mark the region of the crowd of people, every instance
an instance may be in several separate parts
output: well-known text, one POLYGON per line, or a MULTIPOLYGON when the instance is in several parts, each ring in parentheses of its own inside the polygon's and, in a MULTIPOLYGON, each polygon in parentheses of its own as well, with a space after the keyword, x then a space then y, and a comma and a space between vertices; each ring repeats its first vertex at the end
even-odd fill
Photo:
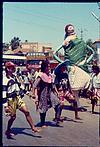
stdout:
MULTIPOLYGON (((22 112, 23 112, 33 132, 38 132, 41 130, 34 126, 33 121, 31 117, 28 109, 25 103, 22 98, 27 94, 30 98, 30 96, 35 100, 36 110, 39 112, 41 125, 42 128, 47 127, 45 123, 45 121, 48 109, 52 107, 53 108, 54 108, 55 117, 53 120, 58 127, 61 123, 62 123, 64 118, 60 117, 64 106, 64 101, 66 100, 73 105, 74 110, 75 114, 75 119, 81 119, 78 115, 77 102, 73 93, 71 89, 70 83, 68 78, 68 74, 65 67, 61 68, 60 74, 55 75, 51 70, 49 61, 47 59, 41 62, 41 68, 38 72, 32 70, 32 73, 31 73, 24 71, 24 72, 19 69, 18 67, 16 71, 16 65, 12 62, 6 62, 5 64, 5 68, 6 76, 8 80, 6 87, 6 103, 4 104, 4 108, 6 113, 10 118, 8 121, 7 129, 5 133, 7 137, 11 137, 13 134, 11 130, 11 127, 13 123, 16 118, 16 110, 18 109, 22 112)), ((92 107, 92 113, 94 113, 94 109, 100 96, 100 74, 99 67, 97 66, 93 66, 93 73, 91 76, 91 80, 90 85, 88 90, 89 90, 91 94, 90 96, 92 107)))
MULTIPOLYGON (((25 103, 22 98, 26 95, 25 94, 31 97, 35 100, 36 109, 39 113, 40 117, 40 123, 41 128, 47 127, 45 122, 46 118, 47 112, 51 107, 54 109, 55 118, 53 120, 57 126, 60 126, 64 119, 61 115, 64 107, 64 103, 66 99, 73 107, 73 108, 75 115, 75 119, 81 120, 78 113, 78 106, 76 98, 71 88, 70 82, 69 80, 67 67, 64 65, 71 63, 72 61, 70 61, 67 57, 67 52, 68 54, 67 47, 69 46, 69 42, 77 38, 76 34, 75 34, 73 25, 70 24, 65 27, 65 32, 66 32, 63 44, 62 46, 63 46, 65 53, 65 61, 63 62, 59 60, 60 64, 55 68, 55 70, 50 68, 50 63, 48 59, 43 60, 41 64, 41 68, 37 70, 33 69, 29 71, 21 71, 21 69, 20 68, 16 68, 16 65, 12 62, 6 62, 5 65, 5 69, 7 81, 6 86, 6 102, 4 105, 4 107, 6 115, 10 117, 8 121, 7 128, 6 132, 5 133, 8 139, 9 138, 13 135, 11 128, 13 123, 16 118, 16 110, 18 109, 22 112, 23 112, 33 132, 38 132, 42 129, 38 129, 33 123, 33 121, 29 111, 25 103)), ((90 85, 88 89, 88 95, 91 101, 92 107, 92 113, 94 113, 97 102, 100 97, 100 71, 99 67, 96 65, 91 69, 93 69, 93 73, 91 77, 90 85)), ((86 61, 86 56, 83 60, 83 57, 82 60, 86 61)), ((80 61, 79 66, 81 62, 84 63, 82 62, 84 61, 80 61)), ((57 57, 56 55, 56 59, 58 59, 57 57)), ((76 62, 76 58, 75 61, 73 60, 75 62, 76 62)))

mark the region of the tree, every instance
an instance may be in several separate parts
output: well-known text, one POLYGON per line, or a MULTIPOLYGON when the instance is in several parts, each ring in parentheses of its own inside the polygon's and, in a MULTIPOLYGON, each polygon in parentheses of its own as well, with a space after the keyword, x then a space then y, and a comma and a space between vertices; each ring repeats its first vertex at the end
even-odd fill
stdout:
POLYGON ((25 40, 26 44, 28 41, 29 40, 25 40))
MULTIPOLYGON (((95 54, 91 62, 93 64, 91 65, 96 64, 97 64, 97 56, 96 52, 97 48, 96 50, 96 45, 93 43, 91 39, 88 39, 86 42, 86 44, 90 46, 90 47, 94 49, 95 53, 95 54)), ((90 54, 88 54, 90 57, 91 52, 90 54)))
POLYGON ((8 50, 10 45, 7 43, 3 43, 3 51, 7 51, 8 50))
POLYGON ((19 37, 14 37, 11 41, 10 46, 11 44, 11 49, 14 50, 18 48, 19 46, 20 48, 20 43, 21 39, 20 41, 19 37))
POLYGON ((96 50, 96 47, 93 43, 91 39, 88 39, 86 42, 87 46, 88 45, 95 50, 96 50))

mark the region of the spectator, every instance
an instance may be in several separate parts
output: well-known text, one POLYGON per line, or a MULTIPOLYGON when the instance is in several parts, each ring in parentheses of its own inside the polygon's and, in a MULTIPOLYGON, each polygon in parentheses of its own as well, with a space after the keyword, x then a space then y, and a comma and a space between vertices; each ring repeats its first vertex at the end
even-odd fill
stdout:
POLYGON ((16 110, 18 109, 22 112, 23 112, 26 118, 26 119, 30 126, 33 132, 37 132, 39 131, 33 124, 33 122, 29 112, 24 102, 20 97, 19 93, 20 89, 18 83, 16 79, 16 75, 15 77, 14 75, 16 68, 14 63, 10 62, 6 62, 5 65, 6 77, 7 75, 8 80, 6 94, 7 98, 7 102, 4 108, 5 108, 5 112, 8 113, 9 117, 10 115, 10 119, 8 121, 7 129, 5 133, 5 136, 6 134, 7 138, 11 138, 13 134, 12 135, 11 127, 13 123, 16 118, 16 110))
POLYGON ((80 117, 78 115, 78 109, 77 102, 75 98, 71 89, 70 83, 69 80, 68 74, 66 70, 66 66, 65 68, 64 66, 60 68, 60 74, 58 74, 56 75, 56 79, 55 83, 56 81, 56 86, 58 91, 58 95, 59 95, 61 102, 63 108, 64 104, 64 98, 70 103, 72 103, 75 111, 75 119, 80 119, 80 117))
POLYGON ((97 65, 93 65, 92 68, 93 73, 91 77, 91 80, 89 90, 90 90, 92 94, 91 95, 91 99, 92 109, 92 113, 94 113, 94 109, 96 104, 97 104, 97 102, 100 97, 100 70, 98 66, 97 65))

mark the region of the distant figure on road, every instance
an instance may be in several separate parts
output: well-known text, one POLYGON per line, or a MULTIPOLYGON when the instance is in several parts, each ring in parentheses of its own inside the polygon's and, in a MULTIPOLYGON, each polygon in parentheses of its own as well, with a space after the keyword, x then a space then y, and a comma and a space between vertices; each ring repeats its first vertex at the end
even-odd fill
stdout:
POLYGON ((100 70, 98 66, 97 65, 93 65, 92 70, 93 72, 91 80, 89 89, 91 92, 92 93, 91 98, 92 109, 92 113, 94 113, 94 109, 96 104, 97 104, 97 102, 100 98, 100 70))
POLYGON ((18 82, 15 75, 14 76, 15 70, 16 68, 14 63, 10 62, 6 62, 5 64, 5 68, 7 79, 8 79, 6 93, 7 101, 4 108, 5 108, 5 112, 9 115, 7 116, 10 116, 10 119, 8 121, 7 129, 5 133, 5 136, 6 134, 7 138, 11 138, 13 136, 11 135, 15 135, 12 132, 11 127, 13 123, 16 118, 16 110, 18 109, 22 112, 23 112, 26 118, 26 119, 30 126, 33 132, 37 132, 39 131, 33 124, 33 122, 29 112, 24 102, 25 101, 21 101, 23 100, 21 99, 19 94, 20 90, 18 83, 18 82))

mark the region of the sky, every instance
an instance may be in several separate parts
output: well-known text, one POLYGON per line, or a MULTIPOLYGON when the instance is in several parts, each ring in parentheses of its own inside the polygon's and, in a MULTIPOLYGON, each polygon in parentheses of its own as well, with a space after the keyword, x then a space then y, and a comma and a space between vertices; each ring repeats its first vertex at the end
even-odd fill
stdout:
POLYGON ((54 50, 59 47, 62 43, 64 38, 64 27, 69 23, 73 24, 78 37, 81 38, 81 30, 83 31, 82 35, 84 40, 85 41, 91 38, 93 42, 97 39, 99 38, 99 23, 91 13, 92 11, 97 16, 100 18, 100 11, 99 7, 97 3, 84 3, 78 2, 74 3, 62 2, 44 2, 29 2, 4 2, 3 5, 3 42, 5 42, 9 43, 14 36, 17 37, 23 42, 28 39, 28 42, 32 42, 47 43, 51 44, 54 50))

